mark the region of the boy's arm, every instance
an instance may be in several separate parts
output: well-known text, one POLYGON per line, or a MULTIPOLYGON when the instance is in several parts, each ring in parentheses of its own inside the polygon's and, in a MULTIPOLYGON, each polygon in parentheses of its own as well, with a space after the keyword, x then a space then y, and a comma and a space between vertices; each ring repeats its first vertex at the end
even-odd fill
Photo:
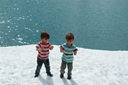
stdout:
POLYGON ((63 52, 63 48, 61 46, 60 48, 60 52, 62 53, 63 52))
POLYGON ((77 53, 77 51, 74 51, 74 55, 78 54, 77 53))
POLYGON ((76 47, 74 50, 74 55, 78 55, 77 54, 78 49, 76 47))
POLYGON ((51 46, 50 49, 51 50, 55 47, 53 46, 51 46))

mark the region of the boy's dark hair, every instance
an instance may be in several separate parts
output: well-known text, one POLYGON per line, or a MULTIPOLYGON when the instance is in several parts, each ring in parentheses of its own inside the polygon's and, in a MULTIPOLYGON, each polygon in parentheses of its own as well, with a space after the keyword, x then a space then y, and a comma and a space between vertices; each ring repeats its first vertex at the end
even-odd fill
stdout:
POLYGON ((75 36, 71 33, 67 33, 65 37, 66 40, 74 40, 75 36))
POLYGON ((46 38, 44 39, 49 39, 50 38, 50 34, 49 36, 48 32, 44 31, 42 31, 40 36, 42 40, 43 39, 46 38))

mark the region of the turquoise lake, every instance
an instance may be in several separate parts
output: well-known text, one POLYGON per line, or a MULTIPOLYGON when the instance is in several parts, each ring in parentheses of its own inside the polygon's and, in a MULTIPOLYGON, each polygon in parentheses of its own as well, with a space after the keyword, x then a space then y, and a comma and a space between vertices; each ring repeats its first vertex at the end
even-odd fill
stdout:
POLYGON ((72 32, 75 36, 75 39, 73 43, 78 47, 88 48, 90 49, 111 50, 128 50, 128 0, 0 0, 0 47, 13 46, 36 44, 40 41, 40 33, 43 31, 47 31, 50 35, 50 37, 49 42, 54 45, 61 45, 61 44, 66 42, 65 40, 65 36, 68 32, 72 32))

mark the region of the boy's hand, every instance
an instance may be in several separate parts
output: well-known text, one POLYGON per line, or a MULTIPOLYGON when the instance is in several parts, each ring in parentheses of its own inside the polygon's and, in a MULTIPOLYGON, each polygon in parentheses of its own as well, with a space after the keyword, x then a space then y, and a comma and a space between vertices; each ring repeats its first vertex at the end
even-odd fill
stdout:
POLYGON ((55 47, 53 46, 51 46, 50 49, 51 50, 55 47))
POLYGON ((41 50, 42 49, 45 47, 41 46, 41 50))
POLYGON ((39 48, 36 48, 37 51, 41 51, 43 49, 39 48))
POLYGON ((40 47, 42 48, 36 48, 37 51, 41 51, 43 48, 43 46, 40 47))
POLYGON ((62 53, 63 52, 63 48, 61 46, 60 48, 60 52, 62 53))
POLYGON ((74 55, 78 54, 77 53, 77 51, 74 51, 74 55))

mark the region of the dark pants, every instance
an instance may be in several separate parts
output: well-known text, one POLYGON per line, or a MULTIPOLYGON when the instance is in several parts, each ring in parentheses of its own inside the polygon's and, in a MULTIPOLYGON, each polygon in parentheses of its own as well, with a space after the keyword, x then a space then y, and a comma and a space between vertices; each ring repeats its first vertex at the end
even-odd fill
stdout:
POLYGON ((61 70, 60 71, 63 75, 65 72, 66 64, 68 67, 68 71, 67 75, 72 75, 73 63, 68 63, 62 60, 61 67, 60 66, 61 70))
POLYGON ((40 71, 41 68, 43 63, 44 63, 46 69, 46 73, 49 74, 51 74, 50 70, 50 66, 49 59, 45 60, 43 60, 39 58, 37 58, 37 67, 35 73, 37 75, 39 75, 40 71))

